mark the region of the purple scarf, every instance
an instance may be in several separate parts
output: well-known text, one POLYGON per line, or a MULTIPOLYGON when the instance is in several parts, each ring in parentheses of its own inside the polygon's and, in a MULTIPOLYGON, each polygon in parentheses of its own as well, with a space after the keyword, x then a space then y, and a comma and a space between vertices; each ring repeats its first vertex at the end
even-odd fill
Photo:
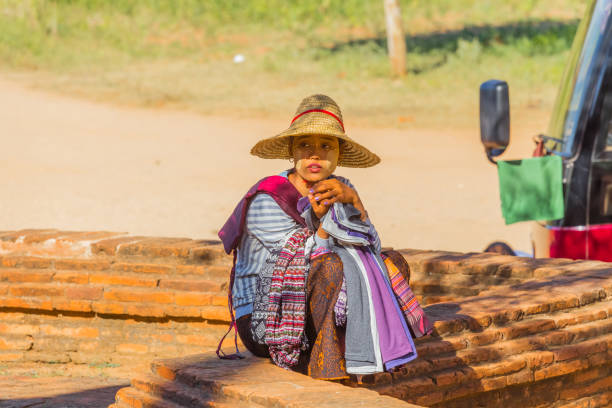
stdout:
POLYGON ((224 246, 225 250, 228 254, 238 246, 244 229, 244 225, 247 211, 250 202, 256 194, 261 193, 269 194, 286 213, 302 226, 306 225, 297 208, 297 203, 302 196, 286 177, 280 176, 271 176, 258 181, 246 194, 238 204, 231 215, 218 234, 224 246))
POLYGON ((299 200, 302 196, 286 177, 280 176, 271 176, 258 181, 246 194, 240 201, 218 234, 224 246, 226 253, 230 253, 234 250, 234 256, 233 265, 231 270, 228 294, 228 304, 231 320, 230 326, 227 332, 220 341, 216 352, 219 358, 224 359, 238 359, 244 357, 238 352, 237 339, 237 333, 235 332, 235 341, 236 354, 226 355, 221 349, 224 339, 236 325, 233 311, 232 296, 232 292, 234 281, 236 258, 236 249, 239 245, 240 239, 244 231, 247 210, 252 199, 259 193, 265 193, 271 196, 281 208, 299 224, 304 227, 307 224, 298 211, 297 204, 299 200))

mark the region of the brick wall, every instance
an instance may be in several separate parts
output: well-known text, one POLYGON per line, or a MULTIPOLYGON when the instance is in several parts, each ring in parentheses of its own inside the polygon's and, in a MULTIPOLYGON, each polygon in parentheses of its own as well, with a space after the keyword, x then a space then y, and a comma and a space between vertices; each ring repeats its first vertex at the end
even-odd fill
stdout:
MULTIPOLYGON (((550 259, 537 260, 489 254, 463 254, 446 252, 403 250, 412 272, 411 285, 435 321, 436 335, 416 341, 420 358, 396 372, 351 379, 346 385, 366 388, 416 404, 441 407, 496 406, 604 406, 611 403, 610 362, 612 358, 612 270, 607 263, 550 259)), ((153 358, 181 356, 213 350, 228 324, 226 300, 227 280, 231 261, 218 242, 176 238, 137 237, 114 232, 72 232, 49 230, 0 231, 0 361, 24 361, 135 364, 149 363, 153 358)), ((123 392, 134 396, 143 389, 123 392)), ((219 372, 204 369, 204 376, 219 372)))
POLYGON ((156 357, 177 356, 214 349, 228 326, 227 297, 227 283, 231 260, 224 253, 218 242, 197 241, 192 239, 136 237, 113 232, 70 232, 50 230, 24 230, 0 233, 0 361, 15 361, 120 363, 147 362, 156 357))

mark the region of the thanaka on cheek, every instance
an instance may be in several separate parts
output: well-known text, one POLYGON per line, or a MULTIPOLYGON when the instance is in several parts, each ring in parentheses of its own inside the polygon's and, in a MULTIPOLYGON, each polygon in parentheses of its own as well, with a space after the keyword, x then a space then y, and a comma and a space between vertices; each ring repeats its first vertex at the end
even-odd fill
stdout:
POLYGON ((316 183, 317 182, 326 179, 333 173, 334 167, 331 162, 326 160, 318 161, 317 162, 318 167, 312 168, 312 169, 307 166, 313 162, 311 160, 303 159, 299 159, 295 164, 296 173, 303 179, 308 182, 316 183))

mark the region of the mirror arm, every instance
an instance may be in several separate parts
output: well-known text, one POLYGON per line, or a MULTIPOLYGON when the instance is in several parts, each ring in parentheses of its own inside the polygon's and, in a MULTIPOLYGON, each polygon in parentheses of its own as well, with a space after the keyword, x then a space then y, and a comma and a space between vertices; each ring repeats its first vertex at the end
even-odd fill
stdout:
POLYGON ((490 150, 486 149, 485 148, 486 155, 488 160, 493 164, 497 166, 497 162, 496 162, 491 154, 490 150))

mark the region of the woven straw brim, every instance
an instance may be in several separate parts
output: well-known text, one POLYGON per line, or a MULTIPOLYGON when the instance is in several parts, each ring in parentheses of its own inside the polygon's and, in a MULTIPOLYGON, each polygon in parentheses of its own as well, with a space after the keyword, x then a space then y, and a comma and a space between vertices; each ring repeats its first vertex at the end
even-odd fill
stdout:
POLYGON ((267 159, 291 159, 289 142, 291 137, 307 135, 318 135, 333 136, 344 141, 338 166, 358 168, 364 168, 374 166, 382 160, 376 155, 363 146, 349 138, 340 128, 335 120, 327 115, 323 115, 311 114, 309 120, 304 123, 297 123, 297 121, 285 131, 273 137, 259 141, 251 150, 251 154, 267 159), (318 115, 313 120, 312 115, 318 115))

